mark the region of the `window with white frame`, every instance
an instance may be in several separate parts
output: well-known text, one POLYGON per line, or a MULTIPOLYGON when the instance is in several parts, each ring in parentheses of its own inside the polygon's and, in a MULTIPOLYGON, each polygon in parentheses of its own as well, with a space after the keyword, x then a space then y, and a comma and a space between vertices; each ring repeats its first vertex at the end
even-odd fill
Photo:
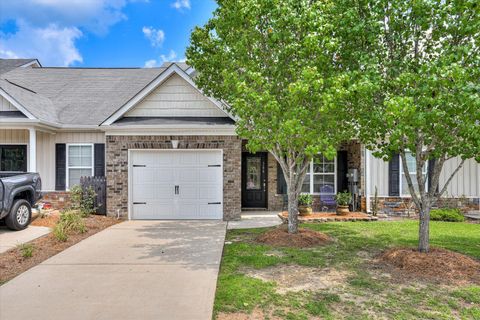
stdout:
POLYGON ((303 193, 332 195, 336 193, 336 158, 329 160, 322 155, 319 155, 313 159, 308 169, 307 174, 303 183, 302 190, 303 193))
MULTIPOLYGON (((410 175, 414 188, 418 193, 418 186, 416 168, 416 160, 414 155, 410 151, 405 153, 407 163, 408 171, 410 175)), ((409 190, 405 172, 401 163, 400 168, 401 175, 400 184, 400 190, 402 196, 410 196, 410 192, 409 190)), ((424 187, 428 188, 427 178, 428 166, 428 161, 424 166, 422 172, 426 186, 424 187)))
POLYGON ((67 187, 68 189, 75 185, 80 184, 80 177, 85 176, 93 176, 94 161, 93 152, 93 144, 68 144, 67 147, 67 187))

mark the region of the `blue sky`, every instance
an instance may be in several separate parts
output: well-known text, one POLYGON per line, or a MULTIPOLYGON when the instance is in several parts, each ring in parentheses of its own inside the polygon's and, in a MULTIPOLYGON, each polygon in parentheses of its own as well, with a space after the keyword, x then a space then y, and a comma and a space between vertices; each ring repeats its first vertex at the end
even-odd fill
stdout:
POLYGON ((180 61, 185 59, 185 49, 188 45, 190 32, 195 25, 203 25, 211 16, 216 6, 214 0, 8 0, 0 2, 0 58, 38 58, 43 66, 112 67, 152 67, 160 65, 164 61, 180 61))

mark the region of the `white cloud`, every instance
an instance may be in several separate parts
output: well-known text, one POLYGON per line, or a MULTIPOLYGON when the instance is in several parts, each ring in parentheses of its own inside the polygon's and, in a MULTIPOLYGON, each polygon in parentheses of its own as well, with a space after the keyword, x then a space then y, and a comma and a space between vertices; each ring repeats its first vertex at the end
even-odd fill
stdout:
POLYGON ((154 29, 153 27, 149 27, 143 26, 142 31, 145 36, 150 42, 153 47, 160 47, 163 43, 165 38, 165 34, 163 30, 159 29, 154 29))
POLYGON ((144 65, 145 68, 152 68, 157 67, 157 60, 153 59, 149 60, 147 60, 144 65))
POLYGON ((86 33, 91 32, 98 35, 105 35, 111 26, 118 22, 127 18, 122 11, 128 2, 139 1, 137 0, 24 0, 6 1, 0 0, 0 23, 14 20, 18 26, 15 33, 4 34, 0 30, 0 57, 38 58, 43 66, 68 66, 77 62, 82 62, 81 54, 76 46, 75 42, 86 33))
POLYGON ((83 62, 82 57, 75 45, 75 40, 81 37, 82 33, 78 28, 72 27, 60 27, 54 24, 48 26, 43 28, 34 28, 25 23, 21 23, 17 32, 12 35, 6 35, 0 34, 0 56, 7 58, 13 58, 17 57, 28 58, 38 58, 43 65, 48 66, 68 66, 76 62, 83 62))
POLYGON ((191 9, 191 7, 190 0, 176 0, 175 2, 171 4, 171 6, 178 10, 187 9, 191 9))
POLYGON ((126 18, 122 11, 128 0, 29 0, 17 0, 13 1, 0 1, 0 21, 15 20, 23 20, 35 27, 44 27, 53 23, 60 26, 73 27, 80 27, 97 34, 105 34, 110 26, 126 18))
POLYGON ((177 59, 177 55, 175 51, 171 49, 167 56, 163 54, 159 56, 159 59, 155 59, 147 60, 144 65, 145 69, 146 68, 160 67, 164 62, 172 62, 174 61, 179 62, 183 62, 186 60, 185 58, 177 59))

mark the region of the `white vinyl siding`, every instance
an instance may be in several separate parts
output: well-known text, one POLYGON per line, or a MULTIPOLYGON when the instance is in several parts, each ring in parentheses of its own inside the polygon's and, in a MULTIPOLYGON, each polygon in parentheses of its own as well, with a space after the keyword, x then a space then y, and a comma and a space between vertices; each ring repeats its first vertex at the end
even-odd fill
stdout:
MULTIPOLYGON (((447 194, 443 195, 446 197, 462 197, 473 198, 480 197, 480 164, 473 159, 468 159, 465 163, 463 167, 455 176, 452 180, 447 189, 447 194)), ((388 161, 376 158, 371 153, 369 156, 368 171, 366 179, 368 184, 368 195, 373 197, 375 193, 375 187, 377 187, 377 195, 380 197, 389 197, 388 184, 389 178, 388 161)), ((455 169, 461 158, 455 158, 446 162, 443 168, 440 178, 440 186, 442 187, 448 178, 455 169)))
POLYGON ((67 182, 66 186, 68 190, 75 185, 79 185, 81 176, 93 176, 94 158, 94 151, 93 144, 67 144, 67 163, 66 178, 67 182))
MULTIPOLYGON (((55 190, 55 144, 59 143, 72 144, 76 143, 79 144, 86 144, 105 143, 105 134, 102 132, 90 132, 86 131, 76 132, 58 132, 55 134, 37 131, 37 170, 40 174, 42 178, 43 191, 51 191, 55 190)), ((27 132, 27 140, 28 138, 28 130, 27 132)))
POLYGON ((28 144, 29 140, 29 132, 28 130, 16 129, 0 129, 0 144, 28 144))
POLYGON ((147 96, 136 106, 131 110, 125 114, 125 117, 227 117, 227 115, 196 89, 178 75, 173 75, 147 96))
POLYGON ((0 112, 7 111, 19 111, 16 107, 12 105, 9 101, 4 98, 5 97, 0 96, 0 112))

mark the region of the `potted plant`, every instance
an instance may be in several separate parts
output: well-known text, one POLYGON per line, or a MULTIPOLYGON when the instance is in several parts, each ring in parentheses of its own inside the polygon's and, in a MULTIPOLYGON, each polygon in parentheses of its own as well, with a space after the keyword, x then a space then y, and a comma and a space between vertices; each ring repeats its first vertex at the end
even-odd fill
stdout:
POLYGON ((337 215, 347 215, 349 212, 349 205, 352 199, 352 197, 350 193, 346 191, 344 192, 339 192, 335 197, 336 203, 337 201, 337 206, 336 211, 337 215))
POLYGON ((312 214, 312 204, 313 200, 311 195, 309 194, 301 194, 299 195, 298 204, 298 208, 299 214, 300 216, 304 216, 312 214))

